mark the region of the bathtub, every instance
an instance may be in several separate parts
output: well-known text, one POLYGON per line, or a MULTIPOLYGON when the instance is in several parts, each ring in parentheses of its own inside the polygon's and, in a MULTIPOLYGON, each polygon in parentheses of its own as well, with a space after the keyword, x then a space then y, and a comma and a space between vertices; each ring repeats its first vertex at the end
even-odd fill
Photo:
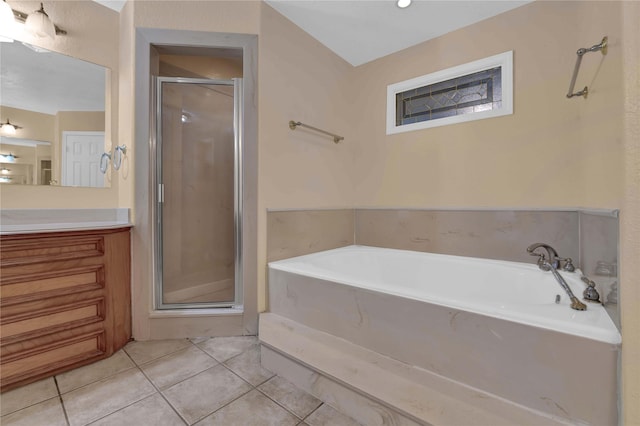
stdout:
MULTIPOLYGON (((462 423, 511 424, 617 424, 617 366, 621 336, 602 306, 589 303, 586 311, 571 310, 567 296, 550 272, 541 271, 534 263, 530 264, 359 246, 351 246, 269 263, 269 312, 260 317, 260 337, 264 346, 263 363, 284 375, 297 369, 285 363, 292 362, 309 372, 290 379, 323 399, 328 399, 364 424, 389 424, 385 417, 373 413, 385 412, 399 424, 458 424, 462 423), (375 409, 352 408, 357 404, 344 402, 345 389, 356 394, 352 400, 367 400, 375 409), (327 391, 332 386, 342 387, 340 391, 327 391)), ((579 271, 572 273, 560 271, 575 295, 580 298, 584 288, 579 271)))

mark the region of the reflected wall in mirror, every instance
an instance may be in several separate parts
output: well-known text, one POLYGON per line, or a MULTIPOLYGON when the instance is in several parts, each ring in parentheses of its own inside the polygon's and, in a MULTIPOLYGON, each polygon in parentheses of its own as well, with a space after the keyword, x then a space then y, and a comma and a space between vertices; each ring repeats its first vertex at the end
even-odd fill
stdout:
POLYGON ((12 43, 0 43, 0 122, 4 124, 0 128, 0 183, 19 185, 52 185, 102 187, 109 186, 109 174, 105 175, 100 172, 100 159, 103 153, 110 151, 110 143, 105 140, 105 101, 107 68, 16 41, 12 43), (14 129, 7 122, 19 127, 14 129))

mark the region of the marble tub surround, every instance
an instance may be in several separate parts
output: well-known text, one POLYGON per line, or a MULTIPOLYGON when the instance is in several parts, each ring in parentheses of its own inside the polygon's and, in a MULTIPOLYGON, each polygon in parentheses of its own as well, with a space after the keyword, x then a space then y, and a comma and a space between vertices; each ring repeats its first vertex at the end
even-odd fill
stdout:
POLYGON ((272 210, 267 212, 267 262, 274 261, 353 244, 530 263, 535 263, 535 259, 526 253, 526 247, 535 242, 544 242, 554 247, 561 256, 572 258, 576 267, 580 267, 588 277, 594 280, 610 315, 618 327, 620 323, 616 300, 617 276, 596 276, 595 271, 599 261, 611 264, 617 263, 619 210, 577 208, 555 209, 456 209, 380 208, 357 208, 329 210, 272 210))
POLYGON ((471 424, 503 426, 522 425, 568 425, 572 423, 547 417, 539 413, 523 409, 507 401, 445 379, 418 367, 408 365, 333 336, 278 315, 269 313, 261 315, 260 334, 263 340, 262 353, 263 365, 299 388, 328 403, 344 414, 364 425, 373 426, 397 425, 402 426, 449 425, 454 426, 471 424))
MULTIPOLYGON (((262 314, 260 320, 260 339, 269 348, 310 368, 314 372, 345 385, 359 394, 419 423, 448 424, 615 424, 617 419, 616 378, 619 344, 611 343, 522 323, 406 297, 343 284, 325 279, 275 268, 269 269, 269 299, 270 313, 262 314)), ((556 310, 551 300, 548 306, 539 309, 556 310)), ((357 417, 364 424, 377 424, 357 417)), ((569 306, 560 306, 570 314, 569 306)), ((325 401, 332 400, 315 394, 325 401)))
POLYGON ((580 224, 580 263, 583 273, 590 279, 596 283, 596 288, 600 294, 601 300, 616 325, 620 329, 620 317, 618 309, 618 287, 619 279, 618 275, 619 225, 618 211, 602 211, 584 210, 579 212, 580 224))
POLYGON ((128 208, 106 208, 102 209, 0 209, 0 234, 30 233, 53 231, 97 229, 103 229, 114 228, 131 225, 128 208))
POLYGON ((267 212, 267 261, 273 261, 354 244, 354 209, 336 209, 334 210, 275 210, 267 212))
POLYGON ((161 426, 196 425, 245 426, 249 425, 280 426, 358 426, 353 420, 339 413, 304 391, 260 366, 258 341, 256 337, 244 337, 186 339, 140 342, 132 342, 115 356, 97 363, 4 393, 0 397, 2 412, 0 422, 3 426, 18 425, 40 426, 111 425, 156 425, 161 426))
POLYGON ((550 210, 538 209, 431 209, 358 208, 329 210, 315 209, 287 210, 268 210, 267 215, 267 261, 273 261, 354 244, 363 245, 531 263, 536 260, 526 253, 526 247, 535 242, 543 242, 552 245, 561 256, 572 258, 577 267, 584 261, 593 263, 594 259, 601 260, 617 259, 618 235, 618 211, 574 208, 550 210))
POLYGON ((459 210, 356 209, 356 244, 408 250, 531 263, 535 260, 525 250, 533 242, 544 242, 554 247, 561 256, 573 258, 577 263, 579 257, 578 242, 578 216, 575 211, 459 210))

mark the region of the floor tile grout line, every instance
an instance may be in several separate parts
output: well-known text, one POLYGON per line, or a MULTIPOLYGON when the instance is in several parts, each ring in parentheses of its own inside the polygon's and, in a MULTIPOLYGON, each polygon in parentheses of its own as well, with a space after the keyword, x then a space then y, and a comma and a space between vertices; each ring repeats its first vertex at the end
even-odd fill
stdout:
POLYGON ((134 401, 127 405, 122 407, 119 409, 115 411, 108 413, 103 416, 96 419, 92 420, 88 423, 86 423, 81 426, 89 426, 109 416, 125 409, 137 403, 145 400, 155 395, 155 393, 151 393, 153 394, 148 395, 141 399, 134 401))
MULTIPOLYGON (((108 413, 98 418, 91 420, 86 423, 84 423, 80 426, 88 426, 110 415, 118 412, 126 408, 146 399, 154 395, 154 393, 150 394, 135 400, 116 410, 108 413)), ((131 369, 126 370, 127 371, 131 369)))
MULTIPOLYGON (((299 416, 291 410, 275 399, 267 394, 257 386, 254 388, 263 394, 263 395, 293 415, 301 422, 310 414, 318 408, 319 408, 319 406, 314 408, 311 412, 306 415, 307 416, 301 417, 299 416)), ((269 381, 275 377, 279 377, 280 376, 275 375, 269 379, 258 386, 260 386, 265 383, 269 381)), ((322 405, 322 401, 321 400, 320 405, 322 405)))
POLYGON ((322 401, 321 400, 321 404, 313 410, 302 419, 303 420, 301 421, 306 423, 306 421, 310 416, 321 408, 321 407, 326 404, 322 401))
POLYGON ((144 372, 140 367, 138 367, 142 372, 145 376, 158 391, 161 392, 165 391, 177 385, 198 375, 214 368, 223 364, 219 363, 200 371, 195 373, 170 385, 163 389, 161 389, 154 384, 151 380, 144 372))
MULTIPOLYGON (((134 363, 135 365, 139 367, 141 365, 151 362, 155 360, 180 351, 181 350, 186 349, 184 348, 180 348, 152 359, 139 364, 138 362, 134 360, 131 356, 126 350, 126 346, 132 343, 136 342, 141 343, 146 342, 144 341, 132 340, 126 344, 122 349, 126 352, 129 357, 134 363)), ((180 341, 185 340, 193 345, 193 341, 192 343, 188 338, 183 338, 185 339, 163 339, 166 340, 176 340, 180 341)), ((150 342, 155 340, 148 340, 150 342)))
MULTIPOLYGON (((89 382, 75 388, 68 390, 62 393, 57 382, 57 376, 59 375, 51 376, 54 378, 59 397, 66 394, 96 383, 106 379, 111 378, 119 374, 132 369, 137 368, 142 371, 141 366, 152 362, 165 357, 176 353, 182 350, 186 350, 188 348, 182 348, 159 357, 141 364, 138 364, 129 354, 125 349, 125 347, 123 347, 117 351, 112 356, 121 350, 133 364, 129 367, 124 369, 100 378, 96 380, 89 382)), ((203 350, 204 353, 218 362, 217 360, 203 350)), ((198 346, 190 342, 196 347, 198 346)), ((132 342, 136 340, 132 340, 132 342)), ((201 350, 203 349, 197 348, 201 350)))
MULTIPOLYGON (((59 394, 62 398, 62 395, 66 395, 77 390, 81 389, 107 379, 109 379, 117 375, 135 368, 139 368, 135 364, 127 368, 100 378, 96 380, 89 382, 77 387, 64 392, 64 393, 58 389, 59 394)), ((57 375, 53 377, 57 379, 57 375)), ((57 386, 57 380, 56 383, 57 386)))
POLYGON ((227 358, 223 361, 220 360, 213 355, 208 352, 204 349, 199 347, 199 349, 200 349, 215 360, 219 362, 221 364, 223 364, 233 359, 238 357, 248 351, 253 345, 251 345, 251 346, 232 356, 228 358, 227 358))
MULTIPOLYGON (((186 425, 189 425, 189 423, 177 410, 170 402, 165 396, 162 392, 150 379, 140 367, 136 364, 137 367, 143 375, 149 382, 154 388, 161 397, 186 425)), ((129 354, 127 352, 127 356, 131 358, 129 354)), ((133 359, 131 359, 134 363, 133 359)))
MULTIPOLYGON (((256 385, 254 385, 243 378, 229 367, 225 363, 230 360, 240 355, 246 351, 242 352, 242 353, 230 358, 225 362, 221 363, 225 368, 245 382, 252 386, 254 391, 256 390, 283 409, 287 412, 293 415, 296 419, 300 419, 300 421, 304 421, 304 419, 300 417, 289 409, 262 391, 259 387, 266 383, 275 377, 277 377, 277 374, 274 374, 256 385)), ((319 407, 316 407, 312 412, 316 410, 319 407)), ((322 400, 320 404, 322 406, 322 400)), ((225 405, 229 405, 231 402, 225 405)))
MULTIPOLYGON (((149 364, 160 361, 164 358, 167 358, 171 356, 179 354, 180 352, 184 352, 190 349, 191 348, 187 347, 177 351, 167 354, 146 362, 140 364, 134 363, 137 367, 141 368, 149 364)), ((221 363, 217 359, 205 351, 198 347, 194 345, 194 346, 204 354, 215 361, 217 363, 221 363)))
POLYGON ((195 424, 212 415, 233 403, 246 395, 254 390, 255 390, 255 388, 251 388, 238 396, 212 412, 207 414, 193 422, 194 423, 188 423, 187 421, 187 425, 195 425, 195 424))
MULTIPOLYGON (((275 377, 275 374, 256 385, 254 385, 246 380, 228 366, 225 363, 243 354, 251 348, 250 347, 229 358, 224 361, 220 361, 205 350, 197 347, 217 362, 217 364, 173 384, 165 389, 166 390, 176 385, 218 366, 222 366, 231 373, 242 381, 250 386, 250 389, 240 395, 212 412, 196 420, 193 424, 201 421, 205 418, 213 414, 236 401, 254 390, 261 391, 256 387, 265 383, 272 378, 275 377)), ((151 383, 155 387, 165 400, 187 425, 191 424, 179 414, 172 404, 165 397, 163 393, 146 375, 143 370, 143 373, 151 383)), ((299 418, 299 417, 292 413, 294 417, 299 418)), ((285 407, 282 407, 288 412, 285 407)), ((195 343, 194 346, 198 346, 195 343)), ((139 365, 138 367, 142 371, 139 365)))
MULTIPOLYGON (((265 383, 269 380, 275 376, 275 374, 264 380, 258 384, 254 385, 234 371, 233 369, 225 364, 227 361, 223 362, 225 363, 219 363, 222 365, 228 370, 232 373, 251 386, 255 388, 265 383)), ((231 359, 232 358, 228 359, 231 360, 231 359)))
MULTIPOLYGON (((57 397, 62 406, 67 426, 71 424, 62 396, 96 383, 110 379, 119 374, 130 371, 136 367, 145 379, 150 383, 155 392, 138 399, 114 411, 92 420, 88 424, 92 424, 102 419, 125 409, 139 402, 154 396, 157 392, 160 396, 178 416, 184 424, 190 425, 189 421, 185 419, 165 396, 163 392, 147 375, 143 370, 142 366, 188 349, 192 346, 188 345, 181 348, 144 363, 138 364, 127 351, 123 348, 123 353, 132 363, 132 365, 122 370, 63 393, 62 393, 56 376, 53 377, 57 395, 53 396, 46 400, 52 399, 57 397)), ((245 379, 231 367, 227 363, 232 361, 253 349, 257 345, 253 344, 236 354, 228 358, 224 361, 220 361, 207 351, 188 339, 186 340, 216 362, 216 364, 169 386, 165 390, 206 371, 216 367, 221 364, 225 370, 231 373, 249 386, 248 390, 242 393, 222 406, 194 422, 196 423, 241 399, 254 390, 256 390, 262 395, 293 416, 297 421, 297 425, 303 423, 315 412, 323 405, 322 400, 313 410, 303 417, 298 416, 292 411, 258 388, 278 376, 270 371, 265 369, 270 375, 255 385, 245 379)), ((261 367, 260 361, 258 361, 257 367, 261 367)), ((15 412, 29 407, 24 407, 19 410, 13 411, 15 412)), ((242 371, 242 367, 236 370, 242 371)), ((252 368, 254 363, 250 363, 252 368)))
POLYGON ((59 385, 57 380, 57 376, 53 375, 54 384, 55 384, 58 395, 57 395, 61 405, 65 419, 67 426, 70 426, 70 422, 69 419, 64 402, 62 398, 62 395, 60 391, 59 385))
POLYGON ((201 348, 191 342, 192 344, 200 350, 207 356, 216 362, 216 364, 201 371, 197 372, 174 383, 173 383, 162 390, 158 387, 155 384, 147 375, 142 368, 144 366, 148 364, 169 356, 174 355, 181 351, 189 349, 185 348, 170 353, 146 362, 141 364, 137 364, 131 357, 127 352, 127 356, 133 361, 135 365, 143 374, 152 385, 162 394, 163 391, 168 389, 176 385, 194 377, 219 365, 224 364, 218 360, 210 354, 201 348))
MULTIPOLYGON (((7 417, 15 414, 19 412, 33 407, 39 404, 40 404, 56 399, 62 403, 60 394, 58 394, 49 397, 43 400, 28 405, 19 409, 6 413, 1 416, 0 417, 0 425, 2 425, 2 419, 6 419, 7 417)), ((66 413, 63 405, 63 412, 65 412, 65 420, 66 418, 66 413)), ((68 421, 67 424, 69 424, 68 421)))
MULTIPOLYGON (((102 378, 69 391, 64 393, 67 394, 77 390, 99 382, 113 377, 118 374, 134 369, 136 369, 141 372, 147 381, 156 389, 157 393, 161 393, 149 379, 142 370, 135 362, 126 351, 123 351, 126 356, 132 361, 134 365, 130 367, 111 375, 102 378)), ((103 416, 93 420, 85 425, 89 425, 98 421, 108 416, 124 409, 128 407, 146 399, 154 395, 153 393, 140 399, 133 401, 129 404, 126 405, 115 411, 108 413, 103 416)), ((62 394, 59 393, 61 400, 62 400, 62 394)), ((66 415, 66 408, 65 410, 65 417, 66 415)), ((169 404, 172 409, 174 408, 169 404)), ((69 426, 70 424, 69 420, 68 422, 69 426)), ((63 404, 64 409, 64 401, 63 404)), ((56 385, 57 387, 57 380, 56 385)))
MULTIPOLYGON (((50 400, 56 398, 60 396, 59 391, 58 394, 46 398, 42 400, 14 410, 1 415, 0 418, 4 418, 10 415, 26 409, 32 407, 36 405, 50 400)), ((0 425, 2 424, 0 421, 0 425)), ((26 386, 28 385, 23 385, 26 386)))

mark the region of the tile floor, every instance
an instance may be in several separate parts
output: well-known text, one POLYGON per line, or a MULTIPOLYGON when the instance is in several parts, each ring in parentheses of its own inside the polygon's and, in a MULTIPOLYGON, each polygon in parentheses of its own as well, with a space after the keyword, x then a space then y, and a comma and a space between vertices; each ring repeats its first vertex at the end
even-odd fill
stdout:
POLYGON ((143 426, 206 425, 243 426, 260 425, 357 426, 357 423, 279 377, 261 367, 259 345, 256 337, 246 336, 136 342, 132 342, 108 359, 3 393, 0 397, 0 425, 5 426, 19 425, 36 426, 128 425, 143 426))

